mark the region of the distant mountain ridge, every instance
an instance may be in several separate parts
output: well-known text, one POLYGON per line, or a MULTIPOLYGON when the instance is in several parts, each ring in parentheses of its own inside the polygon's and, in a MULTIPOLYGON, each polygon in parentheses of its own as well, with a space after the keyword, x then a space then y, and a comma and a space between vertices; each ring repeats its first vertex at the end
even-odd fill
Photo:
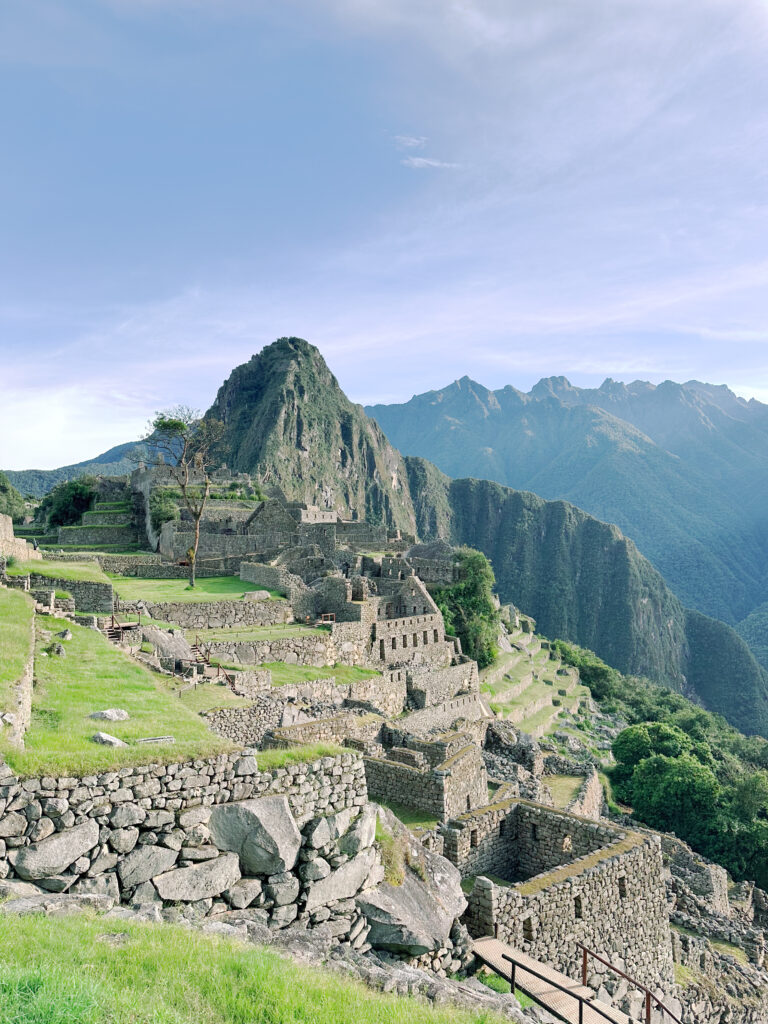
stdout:
POLYGON ((703 612, 735 624, 768 599, 768 406, 736 397, 728 388, 696 382, 652 384, 638 380, 628 385, 608 379, 597 389, 578 389, 562 376, 540 380, 528 394, 509 386, 494 392, 465 377, 443 389, 419 395, 404 404, 371 406, 366 409, 401 451, 429 459, 449 475, 487 478, 552 499, 567 499, 603 521, 615 523, 657 567, 682 601, 703 612))
POLYGON ((38 470, 34 469, 14 471, 8 470, 4 472, 12 484, 24 495, 30 494, 36 497, 42 497, 60 482, 86 475, 121 476, 133 472, 136 468, 136 459, 131 457, 140 446, 139 440, 118 445, 93 459, 49 470, 38 470))
MULTIPOLYGON (((424 458, 401 455, 374 421, 346 398, 318 350, 301 339, 285 338, 273 343, 230 373, 208 414, 224 420, 225 430, 221 458, 230 468, 255 474, 262 482, 280 489, 288 499, 348 508, 361 516, 431 539, 438 537, 479 548, 492 560, 502 601, 511 601, 536 618, 543 633, 588 646, 624 673, 644 675, 695 697, 748 733, 768 734, 768 673, 757 664, 744 641, 727 625, 685 608, 658 572, 617 527, 600 521, 566 501, 550 501, 485 479, 451 479, 424 458)), ((618 458, 612 436, 619 423, 621 443, 662 460, 645 434, 602 411, 572 406, 573 423, 588 414, 596 444, 603 444, 610 458, 618 458)), ((463 397, 472 409, 481 403, 466 386, 463 397)), ((567 430, 554 422, 555 436, 567 442, 567 430)))

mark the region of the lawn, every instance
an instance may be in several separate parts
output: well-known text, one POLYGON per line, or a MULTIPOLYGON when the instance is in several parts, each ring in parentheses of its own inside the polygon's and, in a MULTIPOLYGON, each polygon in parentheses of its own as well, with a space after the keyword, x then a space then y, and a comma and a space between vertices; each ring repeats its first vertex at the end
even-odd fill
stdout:
POLYGON ((30 597, 21 591, 2 588, 0 592, 0 621, 2 625, 0 632, 0 710, 11 710, 11 685, 21 677, 30 649, 31 625, 34 615, 34 604, 30 597))
POLYGON ((137 923, 81 916, 50 919, 34 915, 4 918, 0 941, 0 1001, 3 1021, 24 1024, 210 1024, 454 1024, 492 1024, 501 1018, 444 1007, 434 1008, 416 999, 376 993, 347 977, 292 962, 271 949, 210 936, 176 926, 137 923))
MULTIPOLYGON (((195 588, 191 590, 187 579, 148 579, 112 575, 111 579, 115 591, 122 600, 131 601, 143 600, 151 603, 160 602, 206 602, 218 600, 238 600, 247 592, 266 589, 255 584, 244 581, 236 576, 205 577, 197 579, 195 588)), ((270 591, 271 598, 280 598, 284 596, 277 591, 270 591)))
POLYGON ((575 798, 584 781, 584 776, 578 776, 552 775, 554 776, 544 776, 543 781, 551 790, 556 808, 563 809, 575 798))
POLYGON ((438 823, 437 819, 431 818, 426 812, 415 810, 403 804, 387 801, 377 801, 383 806, 389 808, 401 822, 412 830, 416 829, 431 830, 436 828, 438 823))
POLYGON ((17 562, 12 566, 7 568, 7 574, 13 576, 20 576, 32 573, 52 578, 108 584, 111 582, 96 561, 73 562, 69 561, 48 561, 44 559, 40 561, 17 562))
POLYGON ((253 700, 234 694, 226 684, 213 682, 207 682, 199 685, 180 694, 179 700, 185 707, 197 714, 223 707, 229 708, 246 707, 253 704, 253 700))
POLYGON ((51 641, 39 638, 36 647, 32 724, 25 738, 25 751, 4 750, 7 763, 20 775, 63 774, 80 774, 106 770, 129 764, 145 764, 151 761, 175 761, 207 756, 232 748, 231 744, 210 732, 202 719, 170 692, 163 677, 154 674, 111 645, 100 633, 57 618, 37 616, 38 636, 41 628, 54 632, 69 628, 73 634, 72 640, 64 642, 66 656, 43 655, 51 641), (95 744, 90 737, 101 729, 131 744, 131 740, 160 735, 174 735, 176 742, 172 745, 130 745, 125 748, 111 748, 95 744), (124 708, 131 718, 123 722, 100 722, 87 717, 91 712, 112 707, 124 708))
POLYGON ((269 669, 272 674, 272 680, 274 687, 289 684, 296 684, 324 677, 335 676, 337 685, 350 684, 359 681, 380 676, 379 672, 355 666, 337 665, 319 668, 312 666, 291 665, 283 663, 267 663, 254 668, 259 669, 269 669))

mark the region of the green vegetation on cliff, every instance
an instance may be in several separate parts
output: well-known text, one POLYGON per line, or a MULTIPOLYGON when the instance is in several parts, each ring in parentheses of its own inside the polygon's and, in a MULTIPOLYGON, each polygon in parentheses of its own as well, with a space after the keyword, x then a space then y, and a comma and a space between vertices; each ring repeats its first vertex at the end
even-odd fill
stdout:
POLYGON ((704 855, 725 866, 737 879, 755 879, 762 888, 768 885, 768 741, 760 737, 742 735, 719 715, 701 708, 683 696, 651 683, 646 679, 625 676, 605 664, 595 653, 558 640, 552 645, 565 663, 578 667, 582 681, 588 685, 602 712, 618 714, 631 724, 612 743, 617 765, 608 772, 615 797, 631 806, 635 817, 652 827, 677 834, 704 855))
POLYGON ((23 518, 25 511, 24 499, 22 495, 10 482, 6 474, 0 471, 0 514, 8 515, 15 521, 19 521, 23 518))
POLYGON ((256 475, 264 489, 277 488, 290 500, 346 509, 373 523, 382 523, 415 533, 415 521, 403 460, 378 427, 362 410, 347 399, 316 348, 298 338, 283 338, 268 346, 244 364, 234 369, 217 394, 216 400, 206 416, 221 420, 225 426, 220 455, 231 469, 256 475))
POLYGON ((768 598, 768 551, 764 510, 768 501, 768 406, 740 399, 724 387, 667 381, 658 386, 638 381, 628 385, 609 380, 597 389, 576 389, 564 377, 541 380, 527 395, 510 386, 493 392, 466 377, 445 388, 415 397, 405 404, 368 408, 392 441, 405 454, 424 456, 453 477, 484 477, 552 499, 567 499, 600 519, 617 524, 662 573, 684 604, 733 624, 768 598))
POLYGON ((450 585, 432 588, 432 595, 443 615, 447 633, 460 639, 463 653, 476 660, 481 669, 491 664, 497 655, 496 643, 499 632, 499 612, 493 597, 494 573, 488 560, 481 552, 468 548, 459 548, 454 555, 454 562, 458 568, 458 581, 450 585))

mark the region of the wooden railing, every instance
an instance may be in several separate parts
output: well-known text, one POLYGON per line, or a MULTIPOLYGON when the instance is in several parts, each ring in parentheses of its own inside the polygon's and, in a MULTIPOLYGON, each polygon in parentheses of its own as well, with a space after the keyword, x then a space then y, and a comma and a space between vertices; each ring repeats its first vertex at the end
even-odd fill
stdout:
POLYGON ((652 1007, 654 1003, 663 1014, 667 1014, 677 1024, 682 1024, 681 1020, 664 1004, 656 996, 648 987, 643 985, 592 950, 580 943, 575 943, 582 951, 582 983, 586 988, 588 971, 588 957, 591 956, 619 976, 626 980, 645 995, 645 1016, 646 1024, 650 1024, 652 1007))
MULTIPOLYGON (((585 1005, 611 1023, 616 1024, 614 1017, 610 1016, 608 1012, 603 1010, 592 1000, 555 981, 551 977, 538 972, 527 964, 519 963, 511 956, 503 953, 502 958, 511 964, 511 991, 514 995, 516 987, 516 970, 518 966, 526 972, 542 980, 549 986, 570 996, 578 1002, 578 1024, 583 1024, 583 1014, 585 1005)), ((529 992, 528 996, 551 1013, 551 1008, 542 1000, 534 994, 529 992)))

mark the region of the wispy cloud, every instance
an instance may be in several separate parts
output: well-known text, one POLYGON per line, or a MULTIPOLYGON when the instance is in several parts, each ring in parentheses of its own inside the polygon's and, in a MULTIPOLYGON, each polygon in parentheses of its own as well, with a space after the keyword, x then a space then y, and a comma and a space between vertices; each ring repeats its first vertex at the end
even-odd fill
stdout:
POLYGON ((398 148, 406 150, 411 149, 418 149, 422 148, 426 145, 428 138, 424 136, 396 135, 394 140, 398 148))
POLYGON ((400 161, 402 165, 416 169, 443 168, 456 168, 460 165, 456 163, 443 161, 432 158, 411 156, 403 159, 400 161))

